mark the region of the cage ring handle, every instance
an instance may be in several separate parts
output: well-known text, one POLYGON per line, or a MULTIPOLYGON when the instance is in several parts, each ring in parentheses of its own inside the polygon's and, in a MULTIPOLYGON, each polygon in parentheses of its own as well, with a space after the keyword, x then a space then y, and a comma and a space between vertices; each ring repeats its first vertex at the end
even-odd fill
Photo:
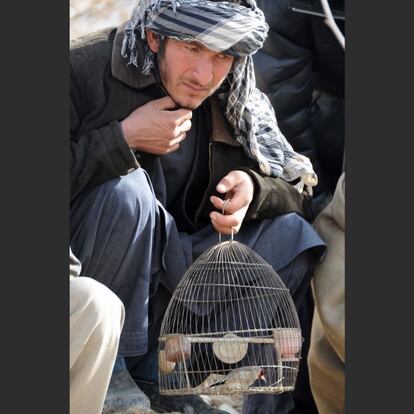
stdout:
MULTIPOLYGON (((227 206, 227 205, 230 201, 230 199, 229 198, 225 200, 222 209, 222 214, 225 215, 225 210, 227 206)), ((232 226, 231 228, 231 241, 235 240, 234 239, 234 230, 232 226)), ((222 233, 219 232, 219 241, 221 244, 222 238, 222 233)))

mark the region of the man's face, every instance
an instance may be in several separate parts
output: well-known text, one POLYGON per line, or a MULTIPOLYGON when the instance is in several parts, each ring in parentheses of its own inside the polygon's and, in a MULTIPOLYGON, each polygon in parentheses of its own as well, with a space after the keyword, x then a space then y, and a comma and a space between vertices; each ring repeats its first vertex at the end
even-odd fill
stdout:
MULTIPOLYGON (((231 68, 234 58, 230 56, 215 52, 195 42, 188 42, 178 41, 174 39, 165 39, 162 52, 158 54, 158 63, 161 80, 164 87, 172 99, 181 107, 193 110, 197 108, 204 100, 215 92, 227 76, 231 68)), ((153 52, 158 52, 159 48, 159 41, 153 37, 153 33, 149 31, 147 33, 148 42, 153 52)))

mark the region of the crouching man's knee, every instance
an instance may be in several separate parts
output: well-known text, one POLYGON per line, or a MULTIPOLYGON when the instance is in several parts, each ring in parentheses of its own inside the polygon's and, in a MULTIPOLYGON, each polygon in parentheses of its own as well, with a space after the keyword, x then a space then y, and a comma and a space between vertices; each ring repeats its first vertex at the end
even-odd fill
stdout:
POLYGON ((122 215, 143 216, 149 216, 155 210, 156 200, 151 184, 146 172, 141 168, 129 174, 102 184, 100 191, 105 194, 104 201, 110 205, 112 211, 122 208, 122 215))
MULTIPOLYGON (((132 173, 118 178, 112 179, 95 187, 77 200, 71 208, 71 244, 74 251, 81 261, 84 268, 93 279, 101 280, 95 271, 97 266, 91 264, 92 255, 95 259, 99 256, 101 262, 107 260, 116 262, 130 247, 131 240, 135 240, 138 235, 145 233, 147 229, 152 230, 156 223, 158 211, 157 201, 147 174, 144 170, 140 168, 132 173)), ((109 283, 104 283, 109 286, 110 281, 105 279, 109 283)))

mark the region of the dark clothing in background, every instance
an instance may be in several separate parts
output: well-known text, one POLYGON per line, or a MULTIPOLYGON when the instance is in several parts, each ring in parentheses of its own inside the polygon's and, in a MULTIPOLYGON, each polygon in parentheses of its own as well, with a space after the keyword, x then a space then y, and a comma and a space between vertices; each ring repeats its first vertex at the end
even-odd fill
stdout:
MULTIPOLYGON (((258 0, 258 5, 263 11, 269 27, 269 34, 262 48, 253 56, 257 83, 257 87, 267 94, 274 108, 280 129, 296 151, 309 157, 320 182, 314 189, 314 199, 317 214, 331 198, 342 170, 344 146, 344 51, 336 38, 321 16, 292 11, 292 6, 307 8, 311 11, 320 12, 316 7, 319 2, 309 1, 273 0, 258 0)), ((337 26, 343 31, 344 27, 344 20, 336 19, 337 26)), ((336 1, 334 7, 340 7, 343 2, 336 1)))

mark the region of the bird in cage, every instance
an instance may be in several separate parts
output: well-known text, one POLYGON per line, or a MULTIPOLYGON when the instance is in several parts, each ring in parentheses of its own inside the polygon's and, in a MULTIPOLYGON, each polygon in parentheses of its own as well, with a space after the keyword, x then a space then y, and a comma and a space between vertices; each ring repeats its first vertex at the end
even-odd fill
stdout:
POLYGON ((247 388, 259 381, 266 383, 266 378, 263 369, 260 367, 240 367, 242 368, 237 368, 231 371, 226 375, 210 374, 209 377, 198 386, 199 388, 203 389, 222 386, 229 387, 237 389, 242 389, 247 388))
POLYGON ((302 339, 298 316, 292 299, 287 288, 272 267, 250 248, 236 241, 232 238, 209 248, 189 267, 173 294, 163 319, 159 340, 159 381, 160 393, 165 395, 194 394, 270 393, 278 393, 294 389, 300 358, 302 339))

